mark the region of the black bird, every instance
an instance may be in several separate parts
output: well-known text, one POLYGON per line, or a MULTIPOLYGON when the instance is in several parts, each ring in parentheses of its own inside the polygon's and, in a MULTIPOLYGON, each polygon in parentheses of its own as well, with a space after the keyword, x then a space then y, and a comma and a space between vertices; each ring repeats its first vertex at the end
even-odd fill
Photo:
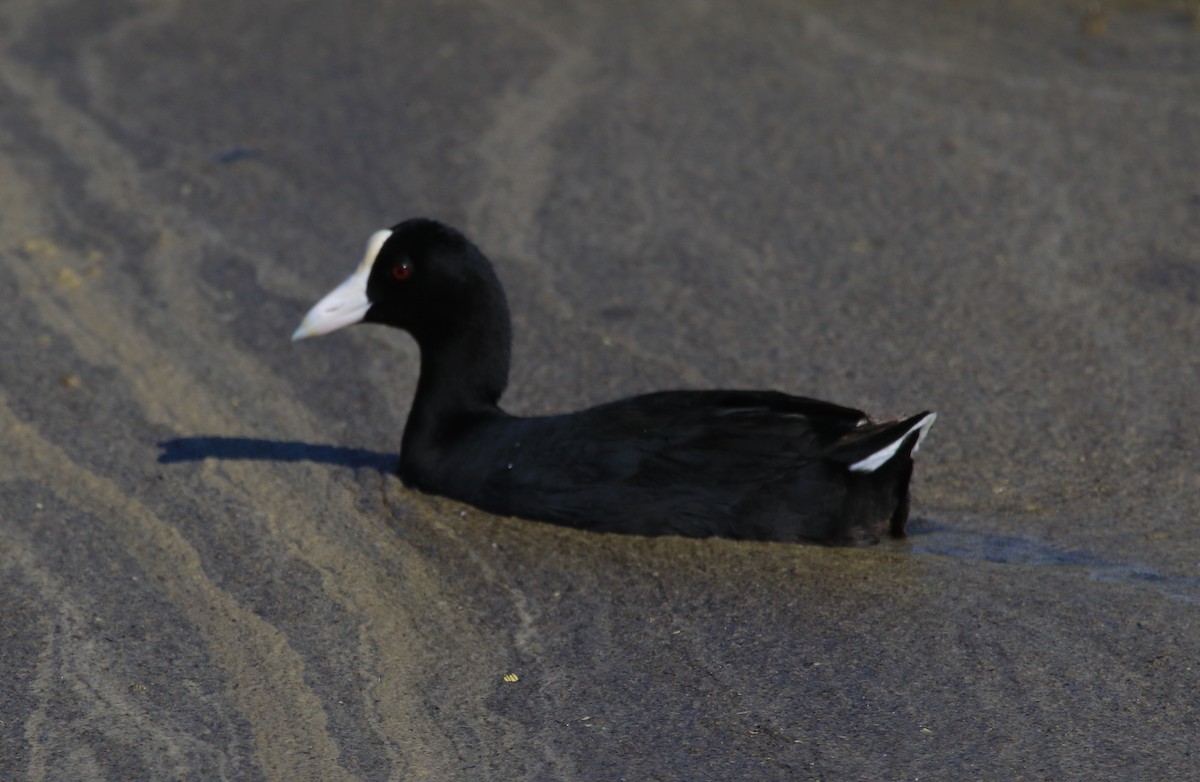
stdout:
POLYGON ((403 436, 399 474, 406 486, 467 502, 487 511, 598 531, 849 544, 876 542, 883 533, 903 538, 908 512, 912 457, 937 415, 929 411, 898 421, 873 423, 860 411, 827 402, 770 391, 666 391, 628 398, 571 414, 528 418, 512 416, 499 407, 510 367, 511 322, 505 294, 489 260, 460 232, 430 219, 411 219, 372 236, 357 271, 313 307, 293 335, 293 340, 324 334, 358 322, 380 323, 409 331, 421 349, 420 377, 403 436))

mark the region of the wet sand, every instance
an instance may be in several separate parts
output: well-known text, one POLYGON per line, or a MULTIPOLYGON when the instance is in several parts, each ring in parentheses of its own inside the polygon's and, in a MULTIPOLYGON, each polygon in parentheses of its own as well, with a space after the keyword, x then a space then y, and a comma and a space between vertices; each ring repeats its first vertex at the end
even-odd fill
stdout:
POLYGON ((1188 779, 1200 752, 1200 552, 1195 389, 1200 385, 1200 32, 1176 4, 1134 3, 1082 18, 1075 3, 713 4, 409 3, 363 8, 334 3, 9 3, 0 16, 0 381, 0 779, 487 780, 1188 779), (601 536, 505 518, 405 490, 390 474, 418 369, 416 348, 403 334, 365 327, 293 346, 287 339, 308 305, 351 271, 371 230, 420 213, 460 225, 496 260, 515 314, 515 367, 506 406, 519 414, 560 411, 658 387, 771 387, 896 415, 932 407, 942 415, 918 457, 911 538, 869 549, 601 536))

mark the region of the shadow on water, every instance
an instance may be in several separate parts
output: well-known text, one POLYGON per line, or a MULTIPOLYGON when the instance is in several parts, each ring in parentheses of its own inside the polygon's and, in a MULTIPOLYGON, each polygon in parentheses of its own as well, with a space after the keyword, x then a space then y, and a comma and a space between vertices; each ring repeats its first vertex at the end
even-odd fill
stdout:
POLYGON ((1165 576, 1139 564, 1116 562, 1086 551, 1062 549, 1024 538, 961 529, 922 518, 913 518, 908 529, 912 553, 961 559, 974 559, 997 563, 1045 567, 1078 567, 1088 570, 1091 581, 1112 582, 1152 587, 1167 597, 1200 605, 1200 578, 1165 576))
POLYGON ((398 455, 367 450, 325 445, 318 445, 292 441, 281 441, 234 437, 205 436, 173 439, 157 443, 162 452, 157 459, 160 464, 168 464, 212 459, 242 461, 310 462, 347 467, 352 469, 369 468, 384 473, 395 473, 399 464, 398 455))
POLYGON ((920 518, 913 520, 908 529, 914 552, 955 558, 978 559, 998 563, 1045 566, 1070 565, 1093 567, 1109 566, 1111 562, 1089 552, 1060 549, 1023 538, 966 530, 920 518))

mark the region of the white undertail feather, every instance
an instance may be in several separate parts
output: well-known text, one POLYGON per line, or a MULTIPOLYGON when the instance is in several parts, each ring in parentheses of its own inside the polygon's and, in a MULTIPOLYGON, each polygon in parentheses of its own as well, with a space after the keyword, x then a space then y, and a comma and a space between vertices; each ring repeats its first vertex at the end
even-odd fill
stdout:
POLYGON ((849 471, 869 473, 874 471, 888 462, 897 452, 905 440, 915 431, 919 431, 917 441, 913 448, 912 453, 917 451, 937 417, 937 413, 930 413, 918 421, 910 428, 885 447, 854 463, 849 466, 849 471))

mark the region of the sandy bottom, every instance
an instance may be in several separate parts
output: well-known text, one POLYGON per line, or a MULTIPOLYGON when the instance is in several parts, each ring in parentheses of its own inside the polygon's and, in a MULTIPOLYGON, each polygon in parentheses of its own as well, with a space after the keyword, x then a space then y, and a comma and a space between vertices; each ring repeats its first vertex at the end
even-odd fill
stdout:
POLYGON ((0 20, 0 412, 0 779, 412 780, 1185 779, 1196 774, 1200 642, 1200 434, 1193 422, 1200 379, 1200 40, 1192 17, 1167 2, 1079 15, 1077 3, 662 4, 618 10, 596 3, 396 3, 365 9, 332 2, 8 3, 0 20), (941 414, 918 459, 911 538, 866 550, 594 535, 509 519, 405 490, 390 474, 420 363, 404 335, 366 327, 292 346, 287 338, 309 304, 351 271, 370 231, 420 213, 461 225, 495 258, 515 312, 515 366, 507 406, 521 414, 564 410, 658 387, 771 387, 894 414, 934 408, 941 414))

